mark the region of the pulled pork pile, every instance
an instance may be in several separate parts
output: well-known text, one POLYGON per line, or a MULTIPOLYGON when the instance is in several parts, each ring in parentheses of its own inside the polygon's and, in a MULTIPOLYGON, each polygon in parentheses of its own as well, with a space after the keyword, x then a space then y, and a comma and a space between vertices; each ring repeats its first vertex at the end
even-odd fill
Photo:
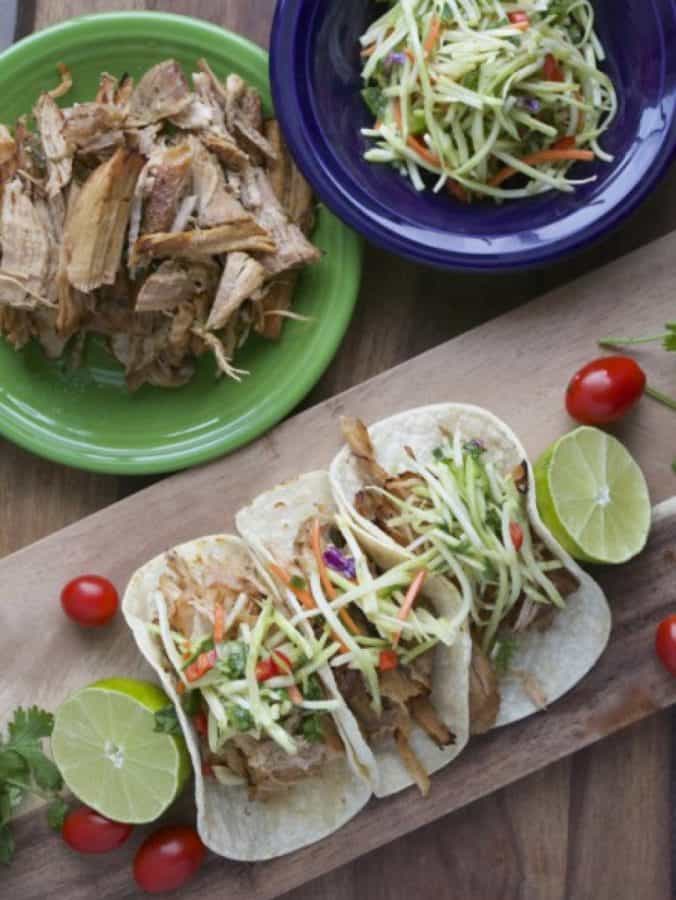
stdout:
POLYGON ((236 74, 219 81, 205 60, 200 60, 190 87, 178 63, 169 59, 153 67, 137 82, 103 73, 95 99, 63 109, 55 100, 67 94, 73 82, 66 67, 61 65, 61 85, 39 98, 33 111, 34 131, 23 116, 12 131, 0 124, 0 333, 18 350, 34 336, 49 357, 59 357, 73 337, 73 364, 78 364, 86 333, 105 335, 112 355, 124 366, 129 389, 148 383, 164 387, 178 387, 193 377, 195 357, 212 352, 220 371, 236 379, 245 374, 233 367, 233 357, 252 331, 275 340, 291 304, 299 270, 321 257, 307 237, 313 226, 313 203, 310 189, 292 162, 275 119, 263 120, 260 96, 236 74))

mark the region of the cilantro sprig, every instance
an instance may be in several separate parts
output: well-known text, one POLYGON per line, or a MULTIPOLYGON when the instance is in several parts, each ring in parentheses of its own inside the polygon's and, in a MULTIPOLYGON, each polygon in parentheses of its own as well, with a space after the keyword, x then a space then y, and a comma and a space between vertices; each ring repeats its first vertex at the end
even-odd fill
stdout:
POLYGON ((43 752, 43 740, 51 735, 54 723, 53 714, 34 706, 28 709, 18 708, 8 725, 6 736, 0 735, 0 863, 9 864, 14 854, 15 846, 10 821, 14 812, 29 793, 47 802, 47 819, 51 828, 60 829, 68 811, 67 803, 60 794, 63 788, 63 779, 54 762, 43 752))

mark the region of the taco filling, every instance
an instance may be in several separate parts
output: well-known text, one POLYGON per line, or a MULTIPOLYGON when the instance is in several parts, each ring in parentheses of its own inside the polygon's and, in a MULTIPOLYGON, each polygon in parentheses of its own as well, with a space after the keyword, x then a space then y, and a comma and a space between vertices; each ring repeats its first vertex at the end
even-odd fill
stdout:
POLYGON ((344 753, 344 747, 331 714, 343 704, 337 696, 330 696, 318 673, 332 651, 330 634, 323 634, 316 640, 301 631, 252 571, 236 575, 226 563, 213 558, 201 566, 191 565, 177 550, 167 554, 167 567, 158 584, 165 603, 170 640, 164 643, 185 708, 191 714, 199 739, 204 772, 226 785, 248 784, 250 799, 262 799, 311 777, 344 753))
MULTIPOLYGON (((528 467, 525 461, 510 472, 501 472, 481 440, 456 428, 453 433, 443 432, 430 461, 423 465, 408 448, 406 470, 391 474, 380 465, 366 427, 360 420, 347 418, 342 421, 343 432, 357 463, 364 486, 352 500, 357 514, 376 526, 408 554, 413 554, 426 571, 446 575, 462 595, 469 612, 473 646, 470 696, 473 730, 484 731, 494 723, 499 707, 498 677, 506 672, 524 631, 547 628, 557 612, 565 606, 565 598, 579 588, 578 579, 550 551, 531 527, 526 502, 528 490, 528 467)), ((538 694, 536 681, 523 672, 524 687, 535 698, 538 694)))
POLYGON ((374 750, 393 740, 403 764, 423 794, 429 791, 429 774, 410 744, 413 727, 419 726, 440 749, 454 744, 456 739, 435 708, 431 698, 434 655, 437 644, 453 645, 465 614, 461 610, 453 619, 438 615, 422 593, 426 572, 424 565, 427 559, 407 561, 383 573, 365 556, 342 517, 327 521, 313 516, 301 525, 294 544, 295 557, 291 572, 271 565, 272 573, 287 586, 303 609, 302 617, 310 623, 317 643, 332 651, 330 663, 339 690, 356 719, 364 738, 374 750))

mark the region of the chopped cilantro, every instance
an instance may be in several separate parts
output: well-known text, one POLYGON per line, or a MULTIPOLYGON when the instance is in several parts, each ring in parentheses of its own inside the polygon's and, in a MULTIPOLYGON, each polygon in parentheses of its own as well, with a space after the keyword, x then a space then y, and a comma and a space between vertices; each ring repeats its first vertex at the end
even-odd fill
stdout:
POLYGON ((174 735, 179 735, 182 733, 174 705, 168 705, 156 711, 154 715, 154 732, 163 733, 174 735))
POLYGON ((306 700, 314 701, 322 699, 323 695, 321 684, 317 675, 312 673, 307 679, 307 683, 303 687, 303 694, 306 700))
POLYGON ((10 864, 15 848, 14 840, 9 823, 13 812, 21 803, 27 794, 33 794, 48 802, 47 815, 50 827, 60 828, 68 809, 67 804, 59 794, 63 786, 62 776, 53 761, 44 753, 42 741, 52 734, 54 720, 52 714, 35 706, 29 709, 18 708, 8 726, 6 738, 0 735, 0 863, 10 864))
POLYGON ((227 713, 229 724, 238 731, 245 732, 254 729, 254 720, 249 711, 235 704, 228 705, 227 713))
POLYGON ((222 645, 220 652, 220 658, 217 665, 219 670, 229 678, 232 679, 240 678, 244 676, 248 652, 247 645, 241 641, 231 641, 222 645))
POLYGON ((323 728, 320 714, 315 713, 304 717, 302 724, 302 733, 305 739, 310 742, 320 742, 324 740, 323 728))

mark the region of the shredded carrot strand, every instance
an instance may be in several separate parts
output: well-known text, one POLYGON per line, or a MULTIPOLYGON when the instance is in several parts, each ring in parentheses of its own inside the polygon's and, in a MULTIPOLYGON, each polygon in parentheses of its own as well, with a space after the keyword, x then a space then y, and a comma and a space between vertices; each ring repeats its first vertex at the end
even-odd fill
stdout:
POLYGON ((434 15, 431 20, 429 30, 423 46, 426 54, 429 54, 435 47, 439 38, 441 27, 441 20, 438 15, 434 15))
POLYGON ((459 201, 464 204, 471 204, 471 194, 458 182, 450 178, 446 183, 447 191, 459 201))
MULTIPOLYGON (((283 583, 291 590, 306 609, 317 609, 316 604, 310 592, 304 589, 296 587, 291 583, 291 576, 280 565, 270 563, 269 566, 270 571, 283 583)), ((339 637, 333 634, 333 638, 339 643, 342 651, 346 653, 350 650, 339 637)))
MULTIPOLYGON (((405 596, 404 601, 397 617, 402 623, 408 618, 416 598, 420 591, 424 583, 426 576, 426 570, 419 571, 410 585, 405 596)), ((402 630, 401 625, 395 634, 392 643, 393 648, 396 648, 401 638, 402 630)))
MULTIPOLYGON (((320 528, 319 519, 314 519, 311 532, 311 543, 313 552, 318 568, 321 583, 329 599, 335 599, 337 595, 335 587, 331 581, 321 553, 320 536, 320 528)), ((339 610, 339 615, 343 622, 353 635, 361 635, 362 631, 349 614, 348 609, 344 607, 339 610)))
MULTIPOLYGON (((561 149, 557 150, 551 149, 537 152, 523 158, 521 162, 527 165, 535 165, 545 162, 568 161, 583 161, 590 162, 595 159, 593 151, 566 149, 561 149)), ((507 166, 495 175, 488 184, 492 187, 497 187, 519 171, 511 166, 507 166)))
POLYGON ((224 627, 225 615, 223 603, 217 603, 215 609, 214 634, 214 642, 217 643, 222 641, 224 637, 224 627))
POLYGON ((408 146, 416 152, 420 157, 431 165, 437 167, 441 167, 441 162, 438 156, 430 151, 422 142, 412 135, 409 135, 407 142, 408 146))
POLYGON ((275 564, 269 564, 270 571, 291 590, 306 609, 315 609, 316 605, 310 592, 302 588, 297 587, 292 584, 291 576, 282 568, 275 564))
POLYGON ((302 693, 296 685, 292 685, 287 688, 289 698, 294 705, 301 705, 304 699, 302 693))
POLYGON ((374 43, 361 50, 360 57, 367 58, 374 54, 376 48, 376 44, 374 43))

